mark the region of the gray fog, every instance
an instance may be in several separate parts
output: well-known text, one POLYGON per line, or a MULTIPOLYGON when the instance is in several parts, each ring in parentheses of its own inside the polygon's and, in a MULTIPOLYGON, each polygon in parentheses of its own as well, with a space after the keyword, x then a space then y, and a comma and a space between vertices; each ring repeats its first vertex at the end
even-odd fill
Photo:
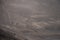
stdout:
POLYGON ((60 40, 60 0, 0 0, 0 40, 60 40))

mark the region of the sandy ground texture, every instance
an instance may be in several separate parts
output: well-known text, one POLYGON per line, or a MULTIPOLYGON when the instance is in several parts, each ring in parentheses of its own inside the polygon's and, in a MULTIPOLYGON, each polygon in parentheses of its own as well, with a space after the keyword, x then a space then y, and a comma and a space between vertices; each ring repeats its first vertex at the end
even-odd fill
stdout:
POLYGON ((0 35, 1 35, 0 40, 60 40, 60 0, 0 0, 0 32, 1 30, 0 35))

